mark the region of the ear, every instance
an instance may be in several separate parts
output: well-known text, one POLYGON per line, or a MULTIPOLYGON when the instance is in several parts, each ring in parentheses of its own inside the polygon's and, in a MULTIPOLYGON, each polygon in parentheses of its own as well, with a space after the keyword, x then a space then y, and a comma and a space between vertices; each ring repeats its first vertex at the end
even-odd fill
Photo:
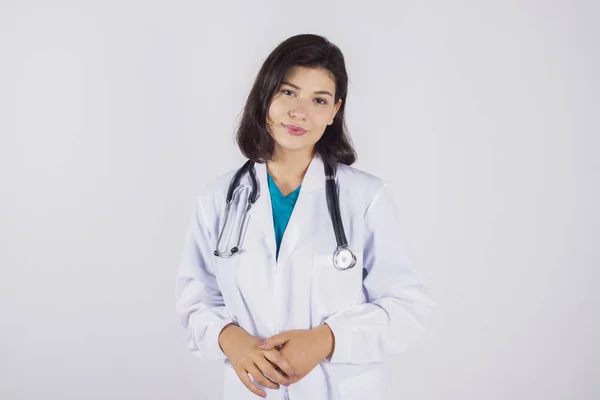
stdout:
POLYGON ((328 125, 332 125, 335 117, 340 108, 342 103, 342 99, 340 98, 334 107, 334 110, 329 123, 328 124, 328 125))

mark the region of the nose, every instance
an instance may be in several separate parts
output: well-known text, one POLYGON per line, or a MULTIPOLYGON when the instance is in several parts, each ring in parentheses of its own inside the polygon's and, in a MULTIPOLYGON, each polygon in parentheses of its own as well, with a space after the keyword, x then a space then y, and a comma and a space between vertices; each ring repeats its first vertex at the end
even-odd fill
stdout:
POLYGON ((307 116, 308 112, 308 108, 306 107, 302 101, 298 101, 290 107, 289 114, 291 118, 304 120, 307 116))

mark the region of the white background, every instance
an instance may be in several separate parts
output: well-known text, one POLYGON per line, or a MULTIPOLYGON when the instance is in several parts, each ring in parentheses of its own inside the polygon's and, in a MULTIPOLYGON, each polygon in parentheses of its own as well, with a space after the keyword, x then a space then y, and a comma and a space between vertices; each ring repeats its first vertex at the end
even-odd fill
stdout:
POLYGON ((298 33, 323 33, 344 51, 351 81, 347 106, 348 124, 360 157, 356 167, 386 179, 393 188, 412 254, 429 282, 438 305, 427 335, 394 362, 396 398, 437 400, 600 399, 600 258, 596 247, 600 238, 599 140, 599 1, 301 1, 220 1, 216 2, 148 1, 45 2, 1 0, 0 15, 0 399, 217 399, 221 395, 221 364, 200 361, 188 352, 174 307, 174 281, 187 224, 197 194, 206 183, 243 162, 233 140, 235 126, 253 80, 264 58, 281 40, 298 33))

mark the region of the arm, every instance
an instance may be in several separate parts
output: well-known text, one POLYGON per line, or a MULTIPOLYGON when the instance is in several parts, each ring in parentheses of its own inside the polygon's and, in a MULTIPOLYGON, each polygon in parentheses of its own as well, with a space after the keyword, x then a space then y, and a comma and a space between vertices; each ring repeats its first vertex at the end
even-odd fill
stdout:
POLYGON ((289 385, 289 380, 277 371, 273 364, 289 376, 295 376, 290 365, 277 350, 266 351, 257 347, 260 339, 251 335, 236 324, 227 314, 223 298, 218 286, 214 270, 214 251, 205 215, 199 200, 189 225, 176 283, 176 308, 181 318, 182 325, 187 329, 187 344, 194 355, 206 360, 223 360, 228 358, 243 384, 256 395, 260 396, 265 393, 250 379, 249 375, 265 387, 278 390, 280 384, 289 385))
POLYGON ((211 360, 224 360, 226 357, 218 342, 219 335, 225 326, 234 322, 227 314, 214 272, 214 257, 210 233, 207 228, 208 224, 200 201, 198 201, 191 219, 185 241, 179 269, 176 280, 176 310, 180 316, 182 325, 187 329, 187 344, 192 353, 202 359, 211 360))
POLYGON ((335 339, 335 347, 330 357, 331 363, 342 363, 361 364, 381 361, 389 356, 398 354, 406 350, 425 330, 426 319, 434 306, 426 291, 423 280, 414 269, 410 260, 402 246, 398 220, 395 214, 395 206, 386 186, 382 186, 369 205, 365 214, 366 231, 363 264, 368 273, 363 283, 367 296, 367 303, 355 305, 335 313, 324 321, 332 331, 335 339))

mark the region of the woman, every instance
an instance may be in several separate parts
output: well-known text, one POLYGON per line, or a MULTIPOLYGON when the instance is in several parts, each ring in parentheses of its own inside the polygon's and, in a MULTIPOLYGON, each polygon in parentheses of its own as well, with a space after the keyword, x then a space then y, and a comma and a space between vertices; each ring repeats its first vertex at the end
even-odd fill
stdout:
POLYGON ((391 385, 386 359, 403 351, 423 332, 426 318, 433 306, 419 277, 402 248, 400 231, 389 192, 382 180, 352 167, 356 154, 346 133, 344 115, 348 81, 343 55, 337 47, 321 36, 300 34, 283 41, 266 59, 249 94, 236 140, 242 152, 254 165, 241 175, 233 192, 229 218, 225 224, 227 193, 237 170, 220 177, 198 197, 184 249, 176 287, 177 309, 187 330, 187 343, 193 353, 201 359, 225 360, 224 399, 251 399, 260 396, 275 399, 382 399, 391 397, 391 385), (334 227, 335 218, 334 194, 339 194, 339 212, 349 249, 356 259, 332 257, 343 238, 334 227), (254 179, 257 199, 248 212, 247 224, 242 222, 251 197, 254 179), (325 166, 334 167, 335 180, 326 184, 325 166), (237 253, 229 257, 223 255, 237 245, 240 232, 244 233, 237 253))

